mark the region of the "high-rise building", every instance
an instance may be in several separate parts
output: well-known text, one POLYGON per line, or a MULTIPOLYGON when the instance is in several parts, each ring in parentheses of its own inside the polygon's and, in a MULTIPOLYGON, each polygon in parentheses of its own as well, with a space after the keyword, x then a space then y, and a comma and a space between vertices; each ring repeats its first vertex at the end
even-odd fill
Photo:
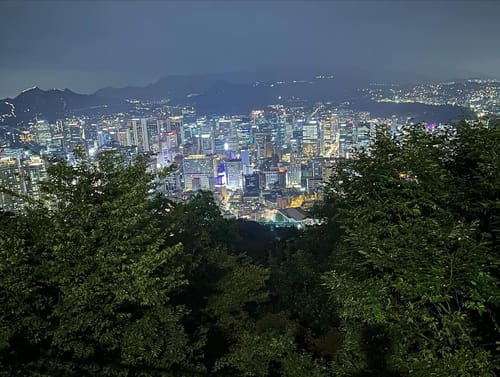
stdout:
POLYGON ((4 188, 12 192, 12 194, 3 190, 0 190, 0 208, 6 211, 16 211, 21 209, 23 204, 23 200, 14 194, 24 194, 24 191, 21 166, 19 158, 11 157, 4 157, 0 159, 0 187, 4 188))
POLYGON ((215 139, 214 126, 212 122, 209 122, 203 118, 197 121, 198 131, 197 137, 198 147, 198 153, 201 154, 210 155, 215 153, 215 139))
POLYGON ((177 136, 176 144, 179 146, 185 143, 184 134, 184 129, 183 116, 172 116, 168 118, 167 118, 165 131, 170 132, 175 132, 176 138, 177 136))
POLYGON ((284 166, 280 166, 279 168, 278 166, 278 179, 279 187, 283 189, 286 188, 287 184, 287 172, 285 167, 284 166))
POLYGON ((348 158, 351 151, 352 151, 353 145, 354 129, 354 125, 352 121, 347 121, 349 122, 344 122, 339 125, 339 151, 338 153, 339 157, 348 158))
POLYGON ((65 142, 66 150, 70 152, 74 150, 76 146, 82 143, 83 128, 79 121, 73 121, 71 122, 65 123, 65 142))
POLYGON ((141 119, 133 119, 129 120, 127 124, 129 129, 132 133, 132 143, 139 148, 139 150, 146 152, 152 152, 157 153, 160 149, 160 120, 153 118, 143 118, 141 119))
POLYGON ((243 185, 242 174, 243 167, 242 160, 238 159, 226 161, 225 165, 227 178, 227 187, 234 190, 241 189, 243 185))
POLYGON ((244 195, 248 197, 258 197, 260 192, 259 181, 259 176, 256 172, 252 174, 246 175, 244 177, 244 195))
POLYGON ((303 156, 306 157, 311 158, 319 155, 320 146, 319 123, 315 120, 311 120, 304 124, 302 128, 303 133, 302 138, 302 146, 303 156))
POLYGON ((291 152, 293 153, 300 154, 301 156, 303 149, 303 133, 302 129, 298 130, 294 130, 292 134, 292 139, 290 140, 290 144, 291 152))
POLYGON ((47 146, 50 144, 52 136, 52 132, 50 124, 48 122, 41 120, 40 120, 36 122, 35 127, 35 139, 36 143, 42 146, 47 146))
POLYGON ((145 131, 146 150, 150 152, 157 153, 160 151, 160 136, 161 124, 160 120, 153 118, 149 118, 145 119, 141 119, 142 124, 145 131))
POLYGON ((118 141, 120 145, 124 147, 128 147, 133 145, 133 139, 132 130, 131 130, 127 128, 120 128, 118 131, 118 141))
POLYGON ((47 174, 44 161, 39 157, 32 156, 31 158, 23 160, 21 167, 23 172, 22 177, 24 184, 24 191, 30 196, 36 198, 40 197, 41 182, 47 177, 47 174))
POLYGON ((302 174, 301 161, 300 155, 296 154, 297 153, 292 153, 290 157, 290 162, 289 167, 287 171, 287 187, 301 187, 302 174))
POLYGON ((334 145, 336 138, 336 119, 333 117, 326 117, 321 120, 322 130, 322 136, 321 155, 325 157, 329 157, 333 155, 335 150, 334 145))
POLYGON ((372 133, 370 124, 366 122, 362 122, 357 124, 355 135, 355 143, 356 148, 360 149, 365 148, 369 146, 371 142, 371 135, 372 133))
POLYGON ((274 185, 279 183, 279 174, 278 167, 274 166, 270 166, 269 169, 261 171, 261 175, 265 176, 264 177, 264 187, 269 189, 273 187, 274 185))
POLYGON ((212 189, 216 183, 217 171, 217 162, 215 156, 197 155, 191 155, 184 157, 183 164, 184 186, 185 190, 212 189))
POLYGON ((267 133, 254 133, 254 147, 256 154, 257 159, 269 158, 272 157, 273 150, 272 139, 271 134, 267 133))

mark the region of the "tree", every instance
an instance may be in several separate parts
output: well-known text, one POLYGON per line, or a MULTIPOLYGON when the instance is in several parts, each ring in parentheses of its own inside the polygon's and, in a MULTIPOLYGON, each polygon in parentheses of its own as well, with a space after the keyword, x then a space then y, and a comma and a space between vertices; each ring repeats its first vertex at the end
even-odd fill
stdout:
POLYGON ((498 339, 499 330, 495 314, 500 303, 500 289, 498 277, 498 258, 490 238, 484 237, 483 221, 472 208, 483 205, 483 214, 490 213, 498 204, 498 148, 490 158, 483 151, 485 146, 500 145, 499 130, 489 130, 483 125, 472 129, 463 123, 448 133, 431 133, 417 127, 399 141, 381 134, 370 151, 337 164, 327 187, 326 200, 330 213, 324 219, 327 224, 336 224, 341 230, 341 239, 336 250, 331 272, 325 274, 324 281, 338 305, 345 338, 342 351, 337 361, 340 374, 442 376, 491 376, 499 366, 493 338, 498 339), (478 153, 477 163, 466 162, 464 156, 478 153), (472 180, 480 184, 473 189, 466 187, 472 180), (481 197, 489 189, 487 198, 481 197))
POLYGON ((40 204, 15 217, 3 219, 1 244, 0 289, 2 304, 0 317, 1 339, 0 364, 3 375, 69 376, 74 375, 164 375, 165 371, 177 368, 187 363, 190 351, 188 338, 181 323, 186 309, 170 303, 170 297, 187 283, 183 274, 183 266, 175 262, 182 249, 182 245, 164 245, 164 230, 160 227, 162 214, 150 199, 151 177, 146 171, 146 159, 141 158, 129 165, 117 154, 101 154, 97 166, 79 154, 77 166, 70 166, 60 161, 54 161, 48 170, 49 178, 44 190, 52 205, 40 204))
POLYGON ((238 369, 229 361, 232 354, 249 352, 247 337, 253 336, 263 303, 268 299, 267 282, 269 270, 253 263, 248 256, 230 253, 228 249, 236 227, 222 218, 211 194, 203 192, 187 203, 174 203, 155 194, 152 176, 146 172, 148 161, 144 156, 129 164, 119 153, 103 153, 93 162, 77 151, 76 164, 71 166, 62 161, 53 160, 48 170, 49 178, 44 187, 45 198, 20 214, 5 214, 1 217, 0 262, 0 376, 167 376, 247 374, 252 372, 238 369))

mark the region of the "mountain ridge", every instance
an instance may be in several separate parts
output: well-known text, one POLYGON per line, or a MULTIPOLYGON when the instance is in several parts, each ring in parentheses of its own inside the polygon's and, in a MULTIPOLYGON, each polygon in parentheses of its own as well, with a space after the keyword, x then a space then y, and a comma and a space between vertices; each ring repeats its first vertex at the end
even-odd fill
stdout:
MULTIPOLYGON (((359 81, 348 76, 316 75, 309 79, 267 80, 258 80, 259 74, 253 72, 233 73, 224 74, 171 75, 144 86, 106 87, 89 94, 77 93, 68 88, 43 90, 37 86, 23 90, 17 97, 0 100, 0 125, 17 126, 31 120, 39 118, 51 121, 67 116, 83 114, 92 115, 102 115, 134 109, 131 100, 148 101, 167 100, 170 105, 193 106, 199 115, 228 114, 243 114, 257 108, 264 108, 272 104, 281 104, 287 106, 297 106, 312 105, 318 102, 327 102, 342 103, 346 101, 360 103, 359 81)), ((282 73, 279 77, 286 78, 286 73, 282 73)))
POLYGON ((71 113, 85 112, 86 110, 100 108, 104 109, 108 107, 119 108, 124 108, 128 105, 123 101, 116 99, 105 98, 94 94, 83 94, 77 93, 67 88, 62 90, 56 89, 43 90, 37 86, 24 90, 14 98, 6 98, 0 101, 0 123, 4 124, 8 123, 16 125, 39 117, 52 121, 71 113))

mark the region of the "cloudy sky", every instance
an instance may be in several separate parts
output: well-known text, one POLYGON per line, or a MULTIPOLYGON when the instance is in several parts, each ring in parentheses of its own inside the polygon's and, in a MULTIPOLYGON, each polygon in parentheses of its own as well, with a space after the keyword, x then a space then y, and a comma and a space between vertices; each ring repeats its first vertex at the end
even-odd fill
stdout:
POLYGON ((386 1, 275 1, 259 1, 247 2, 241 1, 183 1, 128 1, 88 2, 0 1, 0 97, 15 96, 23 89, 35 85, 45 88, 69 88, 86 94, 105 86, 144 85, 171 74, 180 74, 289 69, 350 75, 364 74, 373 79, 395 80, 446 79, 476 76, 500 78, 500 1, 386 1))

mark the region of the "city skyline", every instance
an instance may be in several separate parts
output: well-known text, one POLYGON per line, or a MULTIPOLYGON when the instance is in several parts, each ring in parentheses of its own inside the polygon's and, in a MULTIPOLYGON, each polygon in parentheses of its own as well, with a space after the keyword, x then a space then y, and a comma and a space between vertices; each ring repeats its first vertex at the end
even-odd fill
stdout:
POLYGON ((0 63, 0 98, 16 96, 23 89, 36 85, 45 88, 67 88, 87 94, 106 86, 145 85, 167 75, 246 71, 328 72, 355 78, 402 81, 461 78, 477 76, 499 78, 500 56, 494 46, 500 32, 496 19, 500 12, 500 4, 488 1, 478 2, 445 1, 441 2, 305 2, 153 2, 2 2, 0 6, 0 47, 3 57, 0 63))

